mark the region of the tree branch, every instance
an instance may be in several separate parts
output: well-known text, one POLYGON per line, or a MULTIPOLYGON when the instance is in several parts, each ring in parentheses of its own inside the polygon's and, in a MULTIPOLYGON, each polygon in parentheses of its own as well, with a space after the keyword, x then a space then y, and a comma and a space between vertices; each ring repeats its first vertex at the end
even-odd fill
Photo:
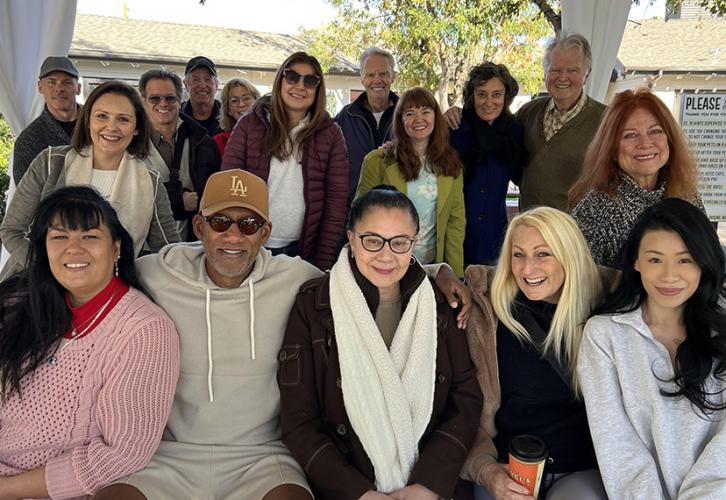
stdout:
POLYGON ((553 8, 549 4, 547 0, 531 0, 539 9, 545 17, 548 22, 552 27, 557 35, 561 30, 561 14, 555 12, 553 8))

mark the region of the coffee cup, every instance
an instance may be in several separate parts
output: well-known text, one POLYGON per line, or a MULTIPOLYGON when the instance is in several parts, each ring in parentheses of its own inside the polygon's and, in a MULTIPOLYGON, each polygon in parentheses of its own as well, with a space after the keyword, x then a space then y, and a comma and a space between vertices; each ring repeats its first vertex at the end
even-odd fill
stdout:
POLYGON ((528 489, 528 494, 536 498, 539 491, 544 468, 546 461, 548 452, 544 441, 535 436, 529 435, 518 435, 511 439, 509 449, 509 475, 515 481, 528 489))

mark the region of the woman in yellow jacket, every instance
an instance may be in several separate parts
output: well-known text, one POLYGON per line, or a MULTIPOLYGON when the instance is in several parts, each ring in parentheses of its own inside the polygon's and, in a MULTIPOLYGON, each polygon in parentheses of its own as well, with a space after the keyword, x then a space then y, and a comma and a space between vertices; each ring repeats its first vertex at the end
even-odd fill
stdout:
POLYGON ((421 228, 414 252, 415 257, 423 264, 444 262, 450 265, 458 276, 463 276, 463 245, 465 230, 465 215, 462 165, 457 153, 449 144, 448 131, 439 107, 434 97, 428 90, 418 87, 403 93, 396 106, 393 121, 394 142, 392 148, 380 148, 368 154, 363 162, 356 198, 377 185, 386 184, 393 185, 411 199, 419 214, 421 228))

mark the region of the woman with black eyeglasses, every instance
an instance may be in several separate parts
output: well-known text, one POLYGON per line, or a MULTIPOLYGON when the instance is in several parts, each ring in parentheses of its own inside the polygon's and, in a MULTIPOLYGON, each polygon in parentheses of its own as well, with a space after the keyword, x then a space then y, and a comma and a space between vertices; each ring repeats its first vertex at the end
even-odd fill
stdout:
POLYGON ((270 197, 270 214, 273 230, 266 246, 275 254, 298 255, 324 270, 329 269, 334 261, 344 229, 348 188, 348 166, 345 142, 340 128, 335 124, 326 110, 326 97, 322 69, 317 59, 304 52, 297 52, 288 57, 278 69, 271 94, 264 96, 255 103, 254 107, 237 122, 227 144, 222 163, 222 170, 238 168, 252 172, 267 181, 270 197))
POLYGON ((302 286, 290 316, 279 359, 278 380, 281 396, 282 440, 305 470, 317 499, 377 499, 410 498, 436 500, 440 498, 472 498, 458 477, 476 433, 482 401, 464 332, 458 330, 453 311, 412 255, 419 236, 419 219, 414 203, 391 186, 376 186, 354 201, 349 218, 347 235, 349 243, 342 251, 331 272, 302 286))

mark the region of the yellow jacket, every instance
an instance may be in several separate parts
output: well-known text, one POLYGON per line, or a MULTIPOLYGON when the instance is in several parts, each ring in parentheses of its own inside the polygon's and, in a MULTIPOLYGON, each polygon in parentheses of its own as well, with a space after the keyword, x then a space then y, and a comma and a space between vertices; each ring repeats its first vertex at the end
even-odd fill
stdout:
MULTIPOLYGON (((437 219, 436 226, 437 240, 436 263, 445 262, 450 265, 457 276, 463 277, 463 246, 465 231, 465 211, 463 191, 463 171, 458 177, 442 176, 437 176, 437 219)), ((385 149, 381 148, 368 153, 363 161, 361 175, 356 194, 356 199, 378 184, 386 184, 394 186, 401 192, 407 194, 407 184, 395 162, 389 165, 384 164, 385 149)))

